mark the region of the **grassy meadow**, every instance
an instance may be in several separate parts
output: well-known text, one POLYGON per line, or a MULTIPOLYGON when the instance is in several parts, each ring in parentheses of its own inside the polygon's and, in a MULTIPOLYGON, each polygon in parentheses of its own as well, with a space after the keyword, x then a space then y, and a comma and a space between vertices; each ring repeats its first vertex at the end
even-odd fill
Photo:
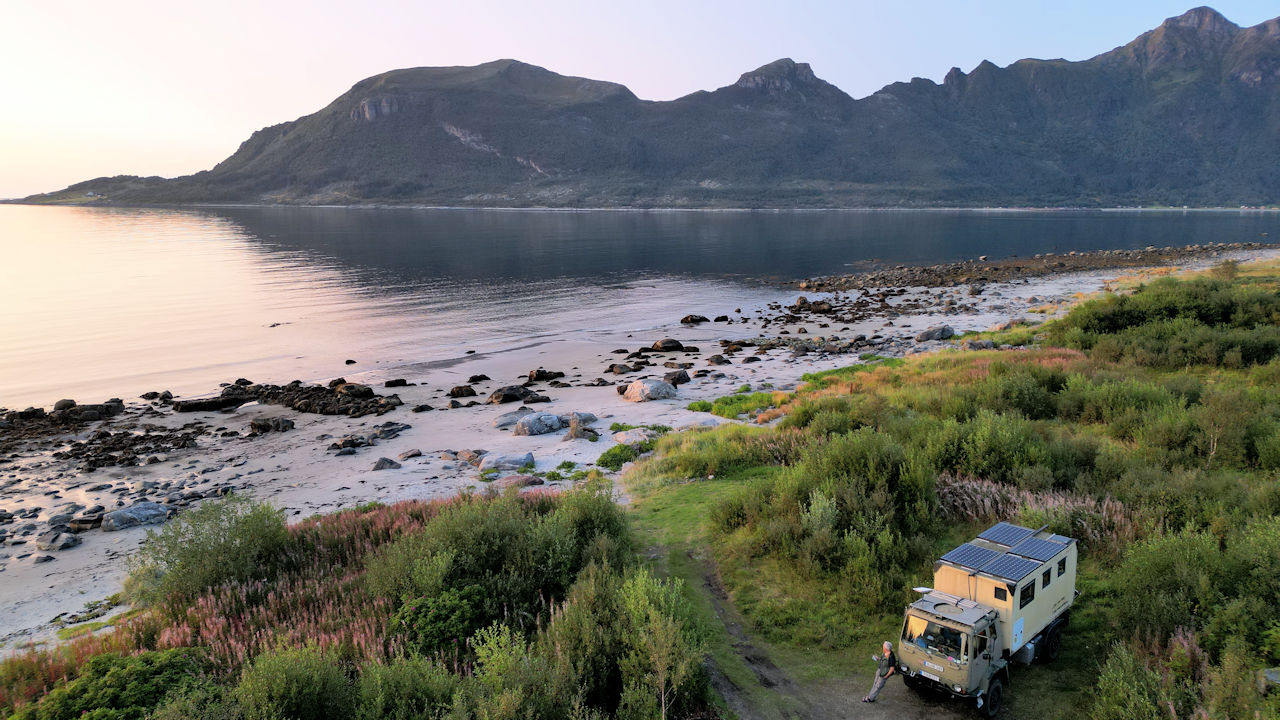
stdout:
POLYGON ((695 409, 756 420, 676 433, 655 427, 656 440, 608 463, 622 468, 629 504, 617 505, 600 476, 567 493, 468 494, 446 502, 372 505, 287 526, 272 508, 242 500, 205 504, 154 532, 135 561, 125 592, 134 609, 125 618, 0 663, 0 716, 27 720, 73 718, 731 718, 731 706, 713 688, 729 687, 761 717, 788 717, 800 691, 838 687, 860 696, 871 672, 866 655, 896 634, 913 586, 930 584, 933 559, 998 519, 1049 529, 1081 541, 1080 596, 1057 664, 1016 668, 1005 717, 1127 719, 1280 717, 1280 701, 1255 690, 1256 671, 1280 660, 1280 267, 1223 265, 1197 277, 1162 278, 1082 302, 1058 321, 983 335, 1013 349, 941 352, 904 359, 867 358, 852 367, 811 375, 796 393, 744 391, 695 409), (782 693, 763 681, 756 648, 797 685, 782 693))

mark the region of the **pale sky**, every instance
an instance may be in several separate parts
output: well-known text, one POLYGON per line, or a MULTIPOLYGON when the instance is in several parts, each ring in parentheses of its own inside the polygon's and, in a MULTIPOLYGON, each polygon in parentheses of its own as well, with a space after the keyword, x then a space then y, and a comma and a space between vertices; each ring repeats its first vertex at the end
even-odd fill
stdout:
MULTIPOLYGON (((742 73, 783 56, 810 63, 817 75, 860 98, 889 83, 917 76, 939 81, 953 65, 968 71, 986 58, 1002 66, 1024 57, 1084 59, 1118 46, 1193 6, 1194 0, 984 0, 743 0, 618 2, 455 0, 448 1, 219 0, 215 2, 123 0, 0 0, 0 196, 13 197, 52 190, 93 177, 120 174, 177 176, 214 166, 257 129, 316 111, 364 77, 401 67, 475 64, 509 56, 562 73, 624 83, 642 98, 660 100, 730 84, 742 73)), ((1280 15, 1275 0, 1222 0, 1213 6, 1241 27, 1280 15)))

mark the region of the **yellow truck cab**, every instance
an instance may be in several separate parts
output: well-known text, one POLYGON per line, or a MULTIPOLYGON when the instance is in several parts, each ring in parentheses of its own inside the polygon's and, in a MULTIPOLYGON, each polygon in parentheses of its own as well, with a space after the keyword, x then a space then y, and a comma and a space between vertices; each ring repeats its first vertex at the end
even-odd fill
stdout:
POLYGON ((1012 662, 1053 661, 1061 650, 1061 631, 1069 623, 1069 611, 1076 597, 1077 543, 1071 538, 1001 522, 944 555, 935 565, 933 588, 915 588, 922 596, 906 608, 898 657, 905 684, 917 690, 935 689, 973 701, 985 715, 994 716, 1009 684, 1009 667, 1012 662))

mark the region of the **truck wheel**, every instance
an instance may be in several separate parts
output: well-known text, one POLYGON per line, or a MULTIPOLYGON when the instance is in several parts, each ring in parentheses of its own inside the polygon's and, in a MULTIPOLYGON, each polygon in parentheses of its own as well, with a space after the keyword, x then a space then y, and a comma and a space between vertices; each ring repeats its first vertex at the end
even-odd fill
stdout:
POLYGON ((1000 708, 1003 698, 1003 690, 1001 681, 997 678, 993 678, 990 682, 981 711, 986 717, 990 718, 995 717, 1000 708))
POLYGON ((1051 663, 1057 660, 1060 654, 1062 641, 1060 627, 1056 626, 1049 631, 1044 641, 1043 656, 1044 662, 1051 663))

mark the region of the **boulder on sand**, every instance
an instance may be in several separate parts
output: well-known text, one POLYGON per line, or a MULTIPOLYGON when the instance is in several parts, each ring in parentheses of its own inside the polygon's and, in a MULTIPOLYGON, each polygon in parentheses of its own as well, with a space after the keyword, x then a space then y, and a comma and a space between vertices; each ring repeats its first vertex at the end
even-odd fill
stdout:
POLYGON ((519 488, 541 485, 545 482, 541 478, 530 475, 517 474, 515 475, 508 475, 493 482, 491 486, 496 489, 519 488))
POLYGON ((534 464, 534 457, 532 453, 516 454, 495 454, 485 455, 479 464, 479 468, 482 472, 488 470, 516 470, 534 464))
POLYGON ((939 325, 927 329, 918 334, 915 338, 917 342, 923 342, 949 339, 955 335, 954 329, 947 325, 939 325))
POLYGON ((452 398, 471 397, 478 395, 472 386, 468 385, 461 385, 453 388, 448 392, 448 396, 452 398))
POLYGON ((514 411, 502 414, 495 418, 492 424, 494 428, 503 428, 515 425, 522 417, 532 414, 534 411, 527 407, 523 406, 514 411))
POLYGON ((385 457, 383 457, 378 459, 371 470, 378 471, 389 469, 399 469, 402 467, 400 463, 385 457))
POLYGON ((690 382, 690 377, 684 368, 664 374, 663 381, 672 385, 672 386, 676 386, 690 382))
POLYGON ((676 387, 664 381, 649 379, 641 379, 633 382, 627 386, 623 394, 624 399, 631 402, 637 402, 675 398, 677 394, 676 387))
POLYGON ((559 431, 569 424, 556 414, 547 412, 529 413, 518 419, 512 432, 513 435, 524 436, 541 435, 559 431))
POLYGON ((664 338, 653 343, 651 347, 654 350, 665 352, 679 351, 683 349, 683 344, 679 341, 672 338, 664 338))
POLYGON ((618 432, 613 434, 612 438, 616 443, 633 447, 641 445, 655 438, 657 434, 648 428, 640 427, 618 432))
POLYGON ((502 404, 514 402, 521 402, 537 394, 528 388, 520 385, 513 385, 499 388, 491 393, 485 404, 502 404))
POLYGON ((103 515, 101 527, 103 531, 115 531, 137 526, 162 523, 166 520, 170 512, 169 508, 153 502, 143 501, 122 509, 110 512, 103 515))
POLYGON ((690 325, 709 322, 707 317, 695 314, 691 314, 684 317, 679 321, 683 324, 690 325))

